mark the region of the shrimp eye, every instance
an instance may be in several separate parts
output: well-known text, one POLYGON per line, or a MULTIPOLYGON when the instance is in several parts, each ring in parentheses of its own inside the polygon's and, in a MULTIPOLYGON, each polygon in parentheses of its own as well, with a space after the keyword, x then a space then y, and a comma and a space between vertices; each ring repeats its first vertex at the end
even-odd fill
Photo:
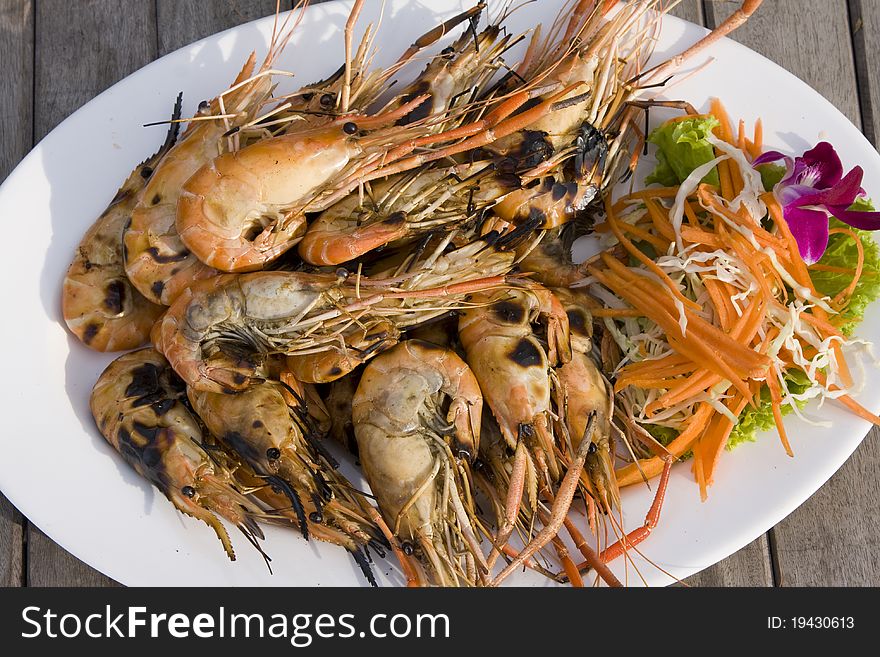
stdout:
POLYGON ((192 498, 194 497, 196 492, 194 488, 190 486, 184 486, 181 490, 182 493, 188 498, 192 498))
POLYGON ((267 458, 271 460, 275 460, 279 458, 281 454, 280 449, 274 447, 268 449, 266 453, 267 458))
POLYGON ((346 134, 351 135, 355 135, 358 131, 358 126, 353 122, 348 122, 343 125, 343 130, 346 134))
POLYGON ((591 443, 588 449, 588 453, 591 454, 595 453, 598 449, 596 444, 592 442, 591 443))
POLYGON ((414 553, 414 549, 413 545, 409 542, 403 542, 401 547, 405 555, 409 556, 413 554, 414 553))
POLYGON ((334 104, 336 99, 334 94, 330 93, 325 93, 327 94, 322 95, 319 101, 321 106, 328 107, 334 104))
POLYGON ((198 108, 199 111, 203 111, 208 109, 209 107, 209 102, 206 100, 204 100, 199 103, 198 108))
POLYGON ((320 523, 323 521, 323 517, 321 513, 316 511, 312 512, 309 516, 309 520, 310 520, 315 523, 320 523))

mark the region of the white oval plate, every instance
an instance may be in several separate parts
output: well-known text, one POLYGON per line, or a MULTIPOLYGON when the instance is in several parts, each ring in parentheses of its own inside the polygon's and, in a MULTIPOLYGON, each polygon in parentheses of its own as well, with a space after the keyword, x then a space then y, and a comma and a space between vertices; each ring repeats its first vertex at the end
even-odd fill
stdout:
MULTIPOLYGON (((16 507, 56 542, 90 565, 126 585, 363 585, 363 579, 345 552, 332 546, 304 542, 295 532, 269 528, 264 546, 274 559, 271 576, 259 555, 238 535, 238 562, 229 563, 211 529, 181 515, 118 457, 97 432, 88 408, 88 396, 97 377, 114 356, 91 353, 66 332, 60 313, 61 280, 82 234, 105 207, 128 172, 163 141, 165 127, 141 128, 142 124, 166 118, 178 91, 185 91, 184 115, 228 85, 251 50, 264 53, 273 26, 271 17, 212 36, 155 61, 104 92, 58 126, 23 161, 0 188, 0 217, 25 229, 5 251, 0 289, 9 314, 0 326, 7 375, 0 378, 0 406, 4 420, 0 443, 0 488, 16 507)), ((675 466, 659 527, 639 549, 660 567, 681 579, 730 555, 779 522, 818 489, 849 457, 869 428, 867 423, 833 406, 817 411, 834 429, 786 420, 796 457, 789 460, 773 435, 723 455, 708 501, 702 504, 687 464, 675 466)), ((880 157, 859 131, 831 104, 791 74, 741 45, 725 39, 695 63, 714 57, 712 65, 674 88, 673 96, 704 108, 712 95, 722 97, 732 117, 763 118, 767 145, 798 154, 824 136, 837 147, 847 168, 859 163, 867 171, 864 186, 870 195, 880 195, 880 157)), ((300 84, 325 77, 342 62, 341 33, 351 2, 333 2, 312 7, 278 66, 294 71, 300 84)), ((387 64, 421 32, 472 3, 465 0, 389 1, 383 24, 381 63, 387 64)), ((705 33, 705 29, 671 17, 665 20, 656 56, 677 54, 705 33)), ((552 21, 563 0, 544 0, 521 7, 509 21, 512 31, 552 21)), ((624 491, 625 524, 629 529, 640 525, 652 495, 645 487, 624 491)), ((861 400, 869 409, 880 407, 880 371, 870 366, 861 400)), ((673 580, 641 559, 638 568, 649 584, 664 585, 673 580)), ((868 340, 880 330, 880 309, 873 307, 858 333, 868 340)), ((376 565, 381 584, 401 584, 400 574, 387 560, 376 565)), ((528 572, 509 579, 514 584, 543 585, 545 579, 528 572)), ((632 585, 641 581, 620 559, 613 568, 632 585)), ((367 3, 360 27, 376 17, 380 3, 367 3)))

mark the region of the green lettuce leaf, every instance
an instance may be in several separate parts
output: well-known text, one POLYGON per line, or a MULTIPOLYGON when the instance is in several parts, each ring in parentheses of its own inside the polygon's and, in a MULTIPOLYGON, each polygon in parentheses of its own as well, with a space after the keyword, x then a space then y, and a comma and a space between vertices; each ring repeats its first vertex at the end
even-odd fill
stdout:
MULTIPOLYGON (((880 296, 880 249, 869 231, 853 230, 861 241, 865 256, 862 276, 857 284, 849 304, 842 313, 843 323, 840 330, 848 336, 862 320, 867 306, 880 296)), ((852 269, 856 266, 858 254, 856 245, 847 234, 835 234, 830 236, 828 247, 820 260, 820 264, 852 269)), ((810 276, 818 292, 831 297, 835 296, 849 285, 852 279, 852 274, 817 271, 811 271, 810 276)), ((850 209, 861 211, 871 211, 875 208, 869 199, 857 199, 850 209)), ((830 222, 830 229, 847 226, 833 217, 830 222)))
MULTIPOLYGON (((740 415, 738 424, 732 430, 725 449, 730 450, 745 442, 754 442, 758 432, 769 430, 775 428, 775 421, 773 415, 771 398, 768 387, 764 386, 761 390, 760 397, 760 402, 756 408, 748 405, 740 415)), ((809 382, 803 372, 793 371, 786 374, 785 381, 788 392, 795 394, 802 394, 809 386, 809 382)), ((786 405, 781 408, 783 416, 790 414, 793 409, 786 405)))
MULTIPOLYGON (((698 167, 715 158, 714 147, 705 139, 719 123, 715 116, 690 118, 668 122, 654 130, 647 140, 658 147, 656 155, 658 163, 656 168, 646 179, 646 184, 657 183, 664 186, 672 186, 680 184, 698 167)), ((717 169, 713 170, 703 178, 703 182, 715 185, 720 184, 717 169)))
POLYGON ((763 186, 766 192, 772 191, 775 185, 780 182, 786 173, 786 167, 784 166, 771 163, 763 164, 756 167, 761 176, 763 186))

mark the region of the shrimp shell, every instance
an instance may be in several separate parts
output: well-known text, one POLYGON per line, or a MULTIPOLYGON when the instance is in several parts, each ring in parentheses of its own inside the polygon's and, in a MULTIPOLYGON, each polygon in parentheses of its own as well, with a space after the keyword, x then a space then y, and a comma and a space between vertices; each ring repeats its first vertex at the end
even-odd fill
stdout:
POLYGON ((214 529, 230 559, 235 560, 235 555, 229 535, 217 516, 222 516, 238 527, 254 546, 264 536, 253 518, 261 514, 260 508, 236 488, 233 477, 234 473, 212 457, 202 446, 203 434, 200 423, 185 404, 185 386, 163 357, 153 349, 148 348, 126 354, 112 362, 101 375, 91 394, 90 407, 100 432, 132 467, 161 491, 181 512, 201 520, 214 529))
POLYGON ((468 468, 479 447, 482 396, 476 380, 467 365, 453 352, 429 343, 412 340, 402 343, 373 360, 365 369, 352 403, 352 414, 361 463, 384 517, 398 538, 421 552, 421 561, 433 584, 476 584, 475 563, 484 575, 488 570, 477 542, 468 468), (441 412, 443 396, 451 400, 448 411, 441 412))
MULTIPOLYGON (((158 151, 135 168, 117 192, 112 202, 83 237, 63 282, 62 297, 62 314, 70 331, 87 346, 98 351, 120 351, 140 347, 148 341, 151 327, 165 309, 151 302, 133 287, 125 272, 123 236, 140 193, 148 183, 158 166, 176 142, 179 124, 173 123, 167 134, 165 141, 158 151)), ((172 119, 179 119, 183 94, 177 97, 172 119)))

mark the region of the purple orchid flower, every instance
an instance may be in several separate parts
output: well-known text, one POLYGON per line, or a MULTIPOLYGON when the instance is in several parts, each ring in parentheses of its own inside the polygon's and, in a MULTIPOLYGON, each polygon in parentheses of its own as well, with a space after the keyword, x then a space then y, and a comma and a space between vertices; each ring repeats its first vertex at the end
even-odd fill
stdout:
POLYGON ((858 211, 849 210, 856 199, 865 194, 861 186, 864 171, 858 165, 844 176, 841 160, 832 145, 827 142, 821 142, 798 158, 792 158, 776 151, 769 151, 760 156, 753 162, 754 166, 784 160, 787 171, 782 180, 774 186, 773 192, 783 209, 783 214, 798 245, 801 257, 808 264, 813 264, 819 260, 827 248, 829 237, 829 215, 860 230, 880 230, 880 212, 858 211))

